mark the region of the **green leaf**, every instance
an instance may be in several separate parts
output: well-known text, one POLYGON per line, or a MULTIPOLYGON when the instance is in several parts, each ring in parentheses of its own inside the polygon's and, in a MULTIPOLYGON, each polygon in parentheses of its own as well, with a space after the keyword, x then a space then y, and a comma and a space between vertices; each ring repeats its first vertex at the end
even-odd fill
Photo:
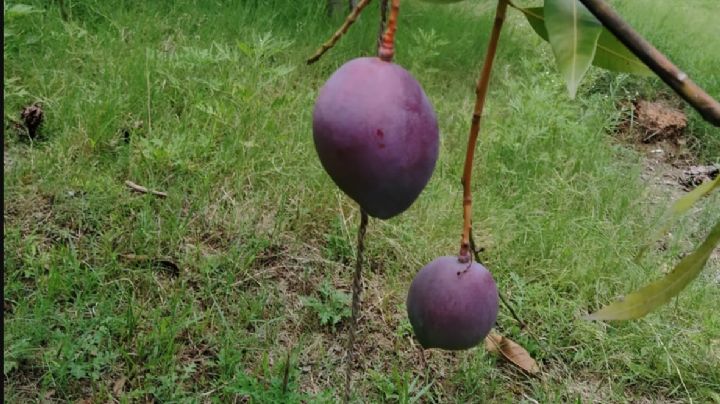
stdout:
POLYGON ((713 251, 720 242, 720 221, 718 221, 702 244, 694 251, 680 261, 672 271, 663 278, 653 282, 620 300, 609 305, 592 314, 584 317, 588 320, 628 320, 640 318, 660 306, 666 303, 673 297, 680 293, 687 285, 699 275, 713 251))
POLYGON ((664 215, 663 223, 655 232, 645 245, 642 246, 635 260, 639 261, 652 244, 652 243, 661 238, 668 232, 673 223, 703 197, 708 195, 715 190, 720 188, 720 175, 712 181, 706 182, 697 187, 693 190, 673 203, 664 215))
MULTIPOLYGON (((592 62, 592 64, 598 67, 613 71, 645 75, 653 75, 652 71, 633 54, 619 41, 615 37, 611 32, 603 28, 598 39, 596 52, 592 62)), ((544 7, 522 8, 515 7, 523 13, 533 30, 545 41, 549 41, 547 31, 545 27, 544 11, 544 7)))
POLYGON ((598 39, 602 30, 602 26, 596 18, 581 4, 576 0, 546 0, 544 13, 545 19, 545 27, 548 33, 548 37, 559 69, 566 82, 567 89, 571 98, 575 97, 579 84, 592 62, 596 51, 598 39))
POLYGON ((534 31, 545 41, 549 41, 548 33, 545 27, 544 12, 544 7, 535 7, 531 8, 516 8, 524 14, 528 22, 531 26, 534 31))
POLYGON ((598 40, 597 51, 593 60, 593 65, 605 69, 619 72, 630 73, 649 76, 655 74, 608 30, 604 28, 603 29, 598 40))

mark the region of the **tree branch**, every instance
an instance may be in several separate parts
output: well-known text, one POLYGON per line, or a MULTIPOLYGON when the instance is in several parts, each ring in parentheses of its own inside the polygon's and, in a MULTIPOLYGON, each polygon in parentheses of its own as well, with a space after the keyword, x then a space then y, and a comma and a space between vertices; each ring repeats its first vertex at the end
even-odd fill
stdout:
POLYGON ((318 61, 324 53, 334 46, 341 37, 346 33, 349 28, 356 20, 364 8, 368 5, 371 0, 361 0, 348 16, 340 28, 334 33, 332 37, 317 50, 314 55, 309 58, 306 62, 309 65, 318 61))
POLYGON ((696 110, 697 110, 704 119, 713 125, 720 127, 720 103, 709 95, 664 55, 638 33, 626 22, 603 0, 579 0, 608 30, 670 87, 696 110))

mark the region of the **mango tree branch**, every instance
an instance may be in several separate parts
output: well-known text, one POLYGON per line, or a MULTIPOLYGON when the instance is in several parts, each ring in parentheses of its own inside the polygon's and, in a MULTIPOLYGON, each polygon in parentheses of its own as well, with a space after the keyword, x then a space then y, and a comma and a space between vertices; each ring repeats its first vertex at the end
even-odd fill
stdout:
POLYGON ((325 52, 333 47, 343 35, 347 32, 349 28, 356 20, 364 8, 368 5, 371 0, 360 0, 356 6, 348 16, 340 28, 334 33, 332 37, 317 50, 314 55, 307 60, 307 64, 309 65, 318 61, 325 52))
POLYGON ((670 87, 700 113, 703 118, 714 126, 720 126, 720 103, 710 96, 665 56, 639 34, 627 23, 603 0, 579 0, 608 30, 670 87))
POLYGON ((460 252, 458 259, 462 262, 470 262, 470 239, 472 208, 471 178, 474 154, 480 127, 480 123, 494 59, 500 34, 505 17, 508 3, 507 0, 499 0, 497 6, 495 18, 483 66, 478 83, 476 91, 476 100, 468 142, 462 182, 463 188, 463 215, 464 221, 460 252))

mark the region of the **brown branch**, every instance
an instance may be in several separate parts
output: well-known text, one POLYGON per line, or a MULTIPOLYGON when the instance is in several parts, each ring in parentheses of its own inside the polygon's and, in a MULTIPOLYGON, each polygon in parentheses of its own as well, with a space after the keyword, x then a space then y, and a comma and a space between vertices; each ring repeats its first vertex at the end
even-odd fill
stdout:
POLYGON ((507 0, 499 0, 497 6, 495 18, 489 43, 480 77, 477 85, 476 94, 476 100, 468 142, 462 182, 463 188, 463 213, 464 221, 459 260, 466 262, 470 262, 469 243, 472 211, 471 178, 473 161, 480 125, 481 118, 490 78, 493 63, 501 30, 505 17, 508 3, 507 0))
POLYGON ((358 231, 356 264, 352 286, 352 307, 351 322, 349 326, 349 333, 347 345, 347 363, 344 398, 344 402, 348 403, 350 399, 351 383, 352 370, 354 359, 354 344, 357 325, 360 308, 360 297, 362 290, 362 285, 361 281, 364 246, 364 241, 368 220, 368 214, 363 210, 361 210, 361 221, 358 231))
POLYGON ((343 35, 347 32, 349 28, 356 20, 364 8, 368 5, 371 0, 361 0, 345 20, 341 27, 334 33, 332 37, 319 48, 312 57, 307 60, 307 64, 309 65, 319 60, 323 54, 335 45, 343 35))
POLYGON ((164 198, 167 197, 167 193, 159 191, 151 190, 147 188, 137 184, 129 180, 126 180, 125 183, 130 189, 136 192, 155 195, 156 196, 164 198))
POLYGON ((606 3, 602 0, 580 0, 588 9, 608 30, 657 75, 680 96, 692 106, 707 121, 715 126, 720 126, 720 103, 707 94, 704 90, 693 82, 688 76, 676 66, 664 55, 638 33, 626 22, 606 3))
POLYGON ((394 56, 394 48, 395 34, 397 26, 397 20, 399 12, 400 0, 391 0, 390 5, 390 11, 386 30, 381 42, 381 44, 378 52, 381 59, 387 62, 391 62, 394 56))

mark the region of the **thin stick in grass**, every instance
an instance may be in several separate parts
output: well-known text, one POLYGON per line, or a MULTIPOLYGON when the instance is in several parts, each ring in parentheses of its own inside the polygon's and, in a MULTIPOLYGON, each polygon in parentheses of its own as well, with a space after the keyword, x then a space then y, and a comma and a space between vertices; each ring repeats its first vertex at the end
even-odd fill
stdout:
POLYGON ((355 337, 360 307, 360 297, 362 290, 362 270, 364 247, 364 241, 368 220, 368 216, 366 212, 361 209, 361 221, 358 231, 356 264, 352 286, 352 311, 347 344, 347 362, 345 386, 344 397, 344 402, 348 403, 350 398, 352 369, 354 361, 354 347, 355 337))
MULTIPOLYGON (((500 299, 503 304, 510 312, 513 317, 518 323, 521 329, 525 329, 527 326, 525 322, 518 316, 513 308, 509 303, 503 294, 499 289, 498 291, 498 295, 500 299)), ((476 247, 474 239, 471 232, 470 234, 470 248, 475 256, 475 262, 482 263, 479 255, 479 251, 476 247)))
POLYGON ((332 48, 348 30, 350 26, 354 23, 364 8, 369 4, 371 0, 361 0, 348 16, 340 28, 334 33, 332 37, 319 48, 314 55, 307 60, 308 65, 312 64, 319 60, 325 52, 332 48))
POLYGON ((476 100, 467 147, 464 171, 462 182, 463 186, 463 215, 464 219, 463 232, 459 257, 462 262, 470 262, 471 257, 469 251, 472 210, 471 179, 473 161, 480 125, 483 110, 494 59, 500 34, 505 17, 508 3, 507 0, 499 0, 497 6, 495 18, 490 39, 483 66, 476 90, 476 100))

